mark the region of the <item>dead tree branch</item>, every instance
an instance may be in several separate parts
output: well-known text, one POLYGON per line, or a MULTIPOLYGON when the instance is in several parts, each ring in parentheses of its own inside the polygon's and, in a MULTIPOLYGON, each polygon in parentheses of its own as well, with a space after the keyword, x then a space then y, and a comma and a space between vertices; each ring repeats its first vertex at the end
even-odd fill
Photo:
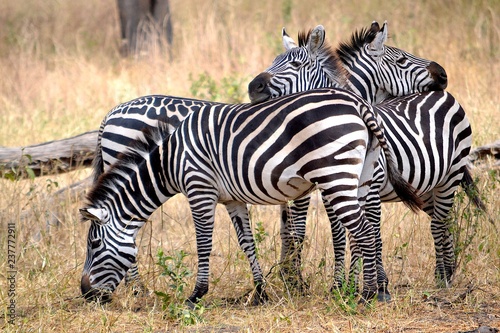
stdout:
POLYGON ((0 147, 0 170, 2 177, 9 177, 24 178, 31 175, 36 177, 44 175, 51 175, 65 173, 90 166, 95 154, 98 131, 91 131, 66 139, 51 141, 31 146, 10 148, 0 147))

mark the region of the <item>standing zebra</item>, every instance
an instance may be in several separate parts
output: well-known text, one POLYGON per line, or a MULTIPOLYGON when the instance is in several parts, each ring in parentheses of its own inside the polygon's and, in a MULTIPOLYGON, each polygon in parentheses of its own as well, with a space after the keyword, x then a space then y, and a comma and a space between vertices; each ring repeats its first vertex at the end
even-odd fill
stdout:
MULTIPOLYGON (((200 108, 216 104, 208 102, 184 98, 180 99, 168 96, 145 96, 119 105, 109 112, 101 124, 94 163, 94 180, 98 180, 99 176, 115 162, 119 154, 125 151, 130 146, 132 142, 143 137, 141 129, 158 127, 158 121, 166 121, 171 130, 177 127, 188 114, 199 111, 200 108)), ((372 38, 360 41, 360 49, 369 47, 379 53, 377 61, 385 62, 385 66, 370 66, 374 72, 370 75, 382 78, 390 77, 385 71, 399 72, 401 83, 409 91, 423 91, 442 87, 444 70, 438 65, 430 61, 421 59, 400 50, 401 56, 407 59, 405 66, 401 67, 392 61, 392 56, 383 54, 385 38, 382 33, 376 33, 373 25, 371 31, 372 38)), ((346 70, 342 66, 335 53, 331 52, 317 58, 322 64, 322 68, 328 68, 329 80, 335 86, 347 88, 346 70)), ((137 267, 134 262, 124 281, 140 285, 137 267)), ((375 91, 379 92, 386 91, 392 94, 399 94, 398 90, 391 90, 391 85, 380 79, 375 91)), ((335 252, 336 262, 344 259, 344 251, 335 252)), ((290 241, 285 231, 283 235, 284 248, 287 248, 286 243, 290 241)), ((345 236, 341 238, 337 232, 335 239, 345 243, 345 236)), ((358 40, 363 34, 355 33, 352 38, 358 40)), ((303 225, 305 230, 305 219, 303 224, 298 223, 298 227, 303 225)), ((342 267, 338 263, 335 267, 342 267)), ((335 249, 342 248, 336 245, 335 249)), ((290 37, 285 41, 291 41, 290 37)), ((338 232, 344 232, 343 228, 338 232)), ((306 210, 308 202, 306 200, 306 210)))
MULTIPOLYGON (((470 124, 463 109, 450 94, 442 91, 426 92, 403 96, 414 92, 404 79, 411 63, 418 62, 405 52, 389 46, 377 47, 387 36, 387 27, 385 23, 381 30, 375 22, 370 29, 354 34, 350 42, 342 44, 335 50, 324 44, 325 34, 323 27, 319 26, 307 34, 299 34, 299 46, 283 31, 283 41, 286 51, 277 57, 271 66, 249 83, 249 94, 252 101, 259 101, 300 91, 327 86, 335 86, 330 69, 332 65, 337 66, 338 58, 347 73, 348 88, 373 104, 382 101, 389 94, 402 97, 392 98, 374 107, 381 118, 388 141, 396 153, 398 167, 407 181, 413 185, 424 202, 424 211, 432 218, 431 227, 436 253, 436 278, 446 284, 450 283, 455 269, 453 241, 446 220, 453 204, 454 194, 461 183, 466 189, 475 187, 466 165, 466 161, 472 141, 470 124), (385 84, 379 83, 382 77, 385 84)), ((386 202, 399 201, 387 182, 384 173, 385 163, 382 154, 374 174, 372 186, 366 205, 366 216, 374 225, 377 241, 377 261, 380 299, 391 299, 387 287, 388 281, 382 265, 382 243, 380 237, 380 200, 386 202)), ((295 207, 288 208, 294 216, 294 227, 287 224, 291 219, 282 214, 282 262, 292 262, 284 266, 284 272, 289 276, 297 275, 300 280, 300 245, 304 239, 308 197, 295 201, 295 207), (290 273, 288 269, 294 269, 296 273, 290 273), (291 259, 285 257, 293 254, 291 259)), ((333 224, 335 256, 335 274, 340 284, 343 279, 345 236, 340 224, 333 224)), ((434 74, 435 82, 420 91, 446 89, 447 80, 445 71, 434 62, 427 67, 434 74)), ((466 191, 478 207, 485 209, 475 191, 466 191)), ((335 215, 326 204, 328 215, 332 222, 336 219, 335 215)), ((426 80, 425 74, 414 73, 415 80, 426 80)), ((354 246, 353 263, 359 257, 354 246)))
POLYGON ((138 231, 157 208, 175 194, 182 193, 187 196, 195 225, 198 257, 198 272, 195 289, 186 302, 193 304, 208 292, 209 258, 212 247, 212 236, 216 202, 224 203, 238 235, 238 240, 250 263, 257 292, 252 304, 258 304, 266 299, 263 276, 255 254, 255 246, 249 221, 246 203, 272 205, 283 203, 300 197, 315 189, 320 189, 343 226, 350 232, 362 254, 364 285, 360 301, 370 300, 377 292, 373 226, 366 221, 362 207, 381 148, 386 156, 387 175, 399 195, 412 209, 417 210, 421 204, 408 183, 403 180, 396 168, 382 130, 370 104, 354 94, 343 90, 323 89, 290 95, 256 105, 244 104, 238 105, 216 104, 207 105, 192 113, 170 134, 166 125, 145 133, 142 143, 136 140, 136 145, 103 174, 88 196, 88 204, 81 211, 83 217, 91 220, 87 243, 87 254, 81 281, 82 294, 88 299, 110 300, 110 296, 135 260, 137 252, 135 241, 138 231))

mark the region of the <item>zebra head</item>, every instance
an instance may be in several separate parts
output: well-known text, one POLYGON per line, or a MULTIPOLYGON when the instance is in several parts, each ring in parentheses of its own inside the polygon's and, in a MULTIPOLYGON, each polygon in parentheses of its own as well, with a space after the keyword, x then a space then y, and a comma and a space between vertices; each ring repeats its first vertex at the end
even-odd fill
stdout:
POLYGON ((299 45, 297 45, 283 27, 282 31, 283 45, 285 48, 285 52, 277 56, 270 67, 250 82, 248 89, 251 102, 256 103, 280 96, 287 95, 292 93, 325 87, 334 87, 347 88, 346 74, 338 58, 329 45, 325 44, 325 29, 320 25, 307 33, 303 32, 299 33, 299 45))
POLYGON ((119 154, 116 161, 106 172, 101 175, 87 196, 88 203, 80 211, 84 220, 91 220, 87 241, 87 255, 81 279, 81 292, 87 300, 109 301, 111 295, 125 275, 127 271, 136 260, 137 249, 135 243, 137 233, 154 211, 172 196, 179 192, 168 173, 166 164, 173 159, 168 157, 169 151, 166 143, 170 137, 170 126, 168 121, 159 121, 156 126, 146 127, 142 132, 143 136, 130 142, 127 150, 119 154))
POLYGON ((267 99, 301 91, 329 86, 329 87, 346 88, 353 91, 367 100, 372 104, 376 104, 391 96, 403 96, 413 93, 434 90, 444 90, 447 85, 447 78, 445 70, 437 63, 417 57, 397 48, 385 45, 388 27, 385 22, 381 29, 377 22, 373 22, 369 29, 363 29, 353 34, 349 43, 343 43, 334 51, 324 44, 325 32, 322 26, 317 27, 307 34, 299 34, 299 46, 283 31, 283 41, 286 51, 275 59, 272 65, 249 83, 249 96, 253 104, 267 99))
POLYGON ((136 260, 137 249, 135 245, 135 237, 139 228, 135 227, 129 227, 125 223, 123 228, 118 229, 113 222, 113 214, 109 212, 106 208, 96 208, 89 207, 80 209, 82 217, 91 221, 87 241, 87 254, 82 275, 81 284, 82 295, 89 301, 108 302, 111 300, 111 294, 116 288, 125 275, 127 271, 136 260))

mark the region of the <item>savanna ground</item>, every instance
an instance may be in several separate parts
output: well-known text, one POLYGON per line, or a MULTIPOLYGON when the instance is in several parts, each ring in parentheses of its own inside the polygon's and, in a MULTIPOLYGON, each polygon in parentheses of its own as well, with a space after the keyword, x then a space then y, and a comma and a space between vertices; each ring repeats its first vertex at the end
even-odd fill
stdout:
MULTIPOLYGON (((5 332, 84 332, 153 332, 180 331, 197 332, 294 332, 305 331, 354 332, 459 332, 485 325, 500 328, 500 243, 496 229, 485 218, 470 211, 468 199, 458 199, 454 212, 457 216, 458 271, 452 286, 446 290, 437 288, 433 277, 434 254, 428 219, 423 213, 415 215, 399 204, 383 205, 383 223, 384 259, 391 283, 393 302, 365 307, 356 307, 350 297, 331 297, 332 249, 328 221, 321 205, 310 207, 303 270, 310 287, 308 296, 291 295, 285 290, 274 265, 279 263, 279 242, 278 207, 252 207, 251 212, 262 266, 267 275, 270 303, 257 307, 229 304, 226 299, 239 297, 251 288, 251 275, 226 212, 220 208, 216 224, 211 273, 211 289, 202 302, 202 311, 182 313, 181 301, 194 287, 194 276, 188 274, 196 271, 196 248, 190 212, 182 196, 175 197, 154 214, 139 236, 140 268, 149 293, 135 298, 129 289, 119 286, 112 303, 104 306, 85 303, 80 297, 79 283, 85 255, 87 224, 80 222, 78 212, 84 199, 67 195, 58 202, 49 199, 56 190, 88 176, 89 169, 68 174, 17 181, 0 179, 0 305, 1 309, 0 326, 5 332), (179 264, 176 283, 161 274, 162 268, 156 264, 158 249, 175 258, 185 251, 186 257, 169 262, 179 264), (15 298, 9 297, 8 230, 14 230, 16 235, 15 298), (9 304, 14 299, 16 312, 15 325, 8 324, 9 304), (46 222, 52 214, 57 214, 62 225, 46 229, 46 222), (162 308, 163 302, 153 291, 165 292, 171 298, 165 312, 162 308)), ((353 31, 376 21, 388 20, 391 39, 387 43, 440 63, 448 71, 449 90, 465 109, 473 127, 473 147, 498 140, 500 136, 500 48, 500 2, 496 0, 460 1, 316 1, 171 1, 174 29, 172 60, 155 49, 137 58, 120 58, 118 16, 114 0, 62 1, 25 0, 0 2, 0 146, 23 146, 68 137, 96 129, 107 112, 117 104, 139 96, 156 93, 217 100, 227 102, 247 102, 246 86, 250 79, 267 67, 277 54, 282 52, 280 32, 283 25, 295 37, 298 30, 324 24, 329 42, 334 45, 348 38, 353 31)), ((500 184, 498 172, 476 167, 474 172, 491 217, 500 229, 500 184)))

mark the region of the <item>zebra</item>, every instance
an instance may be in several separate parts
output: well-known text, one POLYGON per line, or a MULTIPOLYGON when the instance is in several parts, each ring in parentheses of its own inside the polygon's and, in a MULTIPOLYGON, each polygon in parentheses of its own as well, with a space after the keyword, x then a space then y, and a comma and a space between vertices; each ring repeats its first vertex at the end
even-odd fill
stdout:
POLYGON ((247 256, 252 271, 256 292, 251 304, 260 304, 267 299, 262 272, 255 254, 255 247, 246 204, 273 205, 303 196, 315 189, 320 189, 344 227, 348 229, 362 253, 364 285, 359 302, 365 302, 373 298, 377 289, 373 227, 366 220, 362 206, 368 191, 373 170, 381 148, 386 156, 387 175, 400 197, 416 212, 422 203, 395 167, 392 155, 372 106, 358 96, 344 90, 321 89, 285 96, 256 105, 246 104, 231 105, 214 103, 189 114, 172 133, 164 123, 148 132, 105 173, 101 176, 88 195, 88 202, 80 211, 83 219, 91 220, 87 240, 87 253, 81 280, 81 291, 87 300, 109 301, 112 293, 135 260, 137 252, 135 241, 138 231, 157 208, 175 194, 182 193, 187 196, 195 226, 198 257, 198 271, 194 291, 185 302, 192 306, 208 292, 209 264, 216 202, 223 203, 228 211, 237 233, 240 246, 247 256))
MULTIPOLYGON (((479 209, 485 210, 466 164, 472 141, 472 131, 464 110, 451 94, 443 91, 447 84, 446 71, 436 63, 430 63, 428 67, 435 80, 422 90, 406 85, 412 81, 427 80, 426 73, 415 72, 419 67, 411 68, 409 64, 420 61, 407 53, 396 48, 383 45, 387 37, 387 26, 385 22, 381 29, 375 21, 369 29, 364 29, 353 35, 350 42, 341 44, 335 51, 326 45, 324 28, 320 25, 308 33, 299 33, 299 46, 282 30, 283 43, 286 50, 283 54, 278 55, 271 66, 249 83, 249 96, 252 101, 257 102, 299 91, 328 86, 336 86, 329 67, 337 66, 339 61, 347 74, 347 89, 356 93, 372 104, 377 104, 374 108, 381 118, 389 142, 396 153, 398 166, 406 180, 414 186, 424 202, 424 211, 432 218, 431 225, 436 255, 436 279, 447 286, 451 283, 455 268, 453 240, 446 221, 453 204, 454 194, 459 185, 472 190, 466 192, 479 209), (405 80, 407 73, 412 73, 414 80, 405 80), (381 84, 381 77, 385 83, 381 84)), ((380 237, 380 201, 386 202, 399 201, 384 177, 385 156, 381 155, 373 177, 372 187, 366 203, 366 216, 374 225, 377 242, 377 262, 380 300, 389 300, 388 280, 382 265, 382 243, 380 237)), ((298 276, 298 283, 303 283, 300 271, 300 251, 305 232, 305 222, 309 198, 303 198, 296 201, 294 206, 287 208, 294 217, 293 225, 289 225, 291 220, 282 213, 282 262, 289 263, 282 268, 286 276, 298 276)), ((345 235, 341 225, 332 223, 334 238, 335 262, 335 274, 338 283, 342 285, 344 262, 345 235)), ((359 257, 354 245, 351 268, 359 257)), ((329 219, 333 221, 335 217, 326 204, 329 219)))
MULTIPOLYGON (((149 95, 140 97, 118 105, 109 111, 102 121, 98 133, 96 152, 92 165, 92 177, 94 183, 98 182, 100 176, 118 160, 119 155, 127 150, 134 141, 144 139, 143 131, 158 127, 159 122, 166 124, 168 130, 172 132, 186 116, 193 112, 197 112, 200 108, 210 106, 211 102, 187 98, 178 98, 161 95, 149 95)), ((134 261, 125 278, 125 284, 131 286, 135 295, 145 292, 145 287, 140 279, 137 265, 134 261)))
POLYGON ((420 58, 410 53, 391 46, 385 45, 388 37, 388 26, 386 21, 381 28, 377 22, 373 22, 370 28, 364 28, 353 33, 349 42, 342 43, 335 49, 325 43, 325 31, 323 26, 319 25, 307 33, 299 32, 299 46, 282 28, 282 41, 286 51, 276 57, 271 66, 254 78, 249 84, 248 89, 251 102, 255 103, 294 92, 324 87, 331 87, 342 88, 352 91, 374 105, 378 104, 388 98, 403 96, 419 92, 444 90, 447 86, 447 74, 443 67, 435 62, 420 58))
MULTIPOLYGON (((158 126, 158 121, 167 121, 170 130, 175 129, 187 115, 193 112, 197 112, 200 108, 212 105, 210 102, 184 98, 178 99, 168 96, 154 95, 141 97, 126 103, 121 104, 112 109, 103 120, 100 127, 95 159, 93 164, 94 180, 97 181, 100 175, 116 161, 119 154, 125 151, 130 144, 143 136, 141 130, 145 128, 152 128, 158 126)), ((402 70, 402 80, 407 80, 406 85, 417 84, 412 88, 419 91, 431 89, 442 84, 442 71, 439 66, 430 61, 423 61, 418 58, 418 62, 410 64, 414 56, 406 55, 409 63, 406 68, 402 70), (417 77, 425 77, 426 79, 416 81, 417 77), (421 72, 427 72, 426 76, 421 72)), ((330 62, 324 64, 328 69, 335 86, 345 87, 347 83, 346 72, 336 55, 332 53, 330 62)), ((137 266, 135 262, 125 277, 125 283, 133 285, 135 290, 142 291, 144 287, 140 281, 137 266)), ((384 39, 376 45, 383 49, 384 39)), ((386 67, 397 66, 388 62, 386 67)), ((379 91, 383 90, 383 82, 381 84, 379 91)), ((288 242, 287 237, 282 242, 288 242)), ((352 38, 357 35, 356 32, 352 38)))

